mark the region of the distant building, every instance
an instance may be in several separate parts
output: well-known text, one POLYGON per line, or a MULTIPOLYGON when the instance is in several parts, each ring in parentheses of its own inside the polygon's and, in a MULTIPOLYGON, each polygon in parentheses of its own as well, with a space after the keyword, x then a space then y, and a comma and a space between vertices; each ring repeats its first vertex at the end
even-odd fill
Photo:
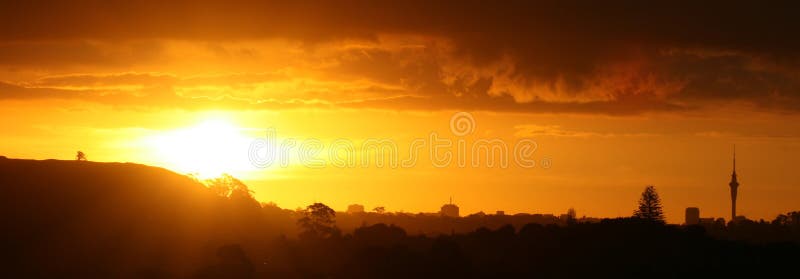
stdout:
POLYGON ((687 207, 685 211, 685 225, 696 225, 700 224, 700 212, 699 208, 695 207, 687 207))
POLYGON ((456 205, 452 203, 452 199, 451 197, 450 203, 446 204, 441 207, 440 214, 441 216, 450 217, 458 217, 460 216, 459 211, 459 207, 456 205))
POLYGON ((364 206, 359 204, 350 204, 347 209, 347 213, 353 214, 356 213, 363 213, 364 211, 364 206))
POLYGON ((497 210, 495 215, 500 216, 504 216, 505 214, 505 212, 501 210, 497 210))

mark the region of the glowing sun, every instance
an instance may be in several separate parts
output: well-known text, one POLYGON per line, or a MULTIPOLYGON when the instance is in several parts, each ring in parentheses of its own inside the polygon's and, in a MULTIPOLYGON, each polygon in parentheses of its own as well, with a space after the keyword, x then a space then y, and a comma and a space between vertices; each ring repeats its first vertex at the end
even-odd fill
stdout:
POLYGON ((252 168, 248 161, 247 150, 251 140, 242 134, 243 129, 225 119, 210 119, 190 127, 164 132, 145 139, 161 162, 166 167, 182 173, 192 173, 201 178, 217 177, 223 173, 235 174, 252 168))

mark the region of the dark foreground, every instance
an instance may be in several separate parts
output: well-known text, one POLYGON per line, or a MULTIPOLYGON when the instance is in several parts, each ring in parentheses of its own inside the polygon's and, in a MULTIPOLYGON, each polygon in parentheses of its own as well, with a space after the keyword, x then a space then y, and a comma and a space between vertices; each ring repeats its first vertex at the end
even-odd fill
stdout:
MULTIPOLYGON (((760 278, 785 274, 795 278, 800 260, 800 214, 794 213, 766 222, 720 223, 707 226, 672 226, 632 219, 604 220, 598 223, 534 224, 476 229, 435 236, 411 235, 400 227, 371 223, 352 230, 339 230, 333 217, 301 222, 299 237, 282 229, 296 224, 301 213, 280 210, 257 203, 237 181, 225 181, 209 189, 195 180, 161 169, 132 164, 107 164, 84 162, 11 160, 0 158, 0 216, 4 225, 2 232, 3 278, 401 278, 430 277, 461 278, 510 277, 553 278, 642 278, 752 276, 760 278)), ((435 222, 440 226, 454 220, 443 219, 435 222)))

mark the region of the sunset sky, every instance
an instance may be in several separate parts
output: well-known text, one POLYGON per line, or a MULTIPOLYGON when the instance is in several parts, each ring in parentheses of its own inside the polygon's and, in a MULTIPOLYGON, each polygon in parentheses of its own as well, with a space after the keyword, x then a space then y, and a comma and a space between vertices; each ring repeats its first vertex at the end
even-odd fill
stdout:
POLYGON ((352 203, 386 207, 387 211, 434 212, 452 196, 463 214, 495 211, 562 214, 574 206, 579 216, 607 217, 630 216, 645 185, 657 186, 669 222, 682 223, 685 207, 700 207, 702 217, 729 217, 732 150, 735 143, 740 186, 737 212, 752 219, 769 219, 798 207, 800 172, 796 170, 800 151, 800 26, 796 10, 729 1, 654 3, 642 1, 371 1, 188 1, 0 1, 0 155, 12 158, 73 159, 77 150, 85 151, 91 161, 141 163, 204 176, 228 172, 248 183, 258 200, 292 209, 318 201, 342 211, 352 203), (415 167, 397 168, 371 166, 310 168, 290 159, 290 165, 258 168, 248 162, 248 146, 271 128, 279 139, 317 139, 327 145, 340 138, 358 144, 372 138, 396 141, 403 159, 412 141, 434 133, 453 140, 499 139, 511 145, 524 138, 536 141, 535 167, 434 167, 425 148, 415 167), (459 111, 472 114, 475 130, 464 137, 451 133, 450 118, 459 111))

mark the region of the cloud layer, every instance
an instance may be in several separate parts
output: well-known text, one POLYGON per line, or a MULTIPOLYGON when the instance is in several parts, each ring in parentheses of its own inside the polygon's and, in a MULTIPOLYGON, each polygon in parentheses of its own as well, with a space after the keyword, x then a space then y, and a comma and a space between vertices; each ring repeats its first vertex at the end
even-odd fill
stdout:
POLYGON ((762 4, 736 1, 657 1, 502 1, 296 1, 277 3, 269 1, 31 1, 0 4, 0 66, 5 83, 0 90, 0 99, 21 98, 29 95, 76 98, 156 106, 162 98, 182 107, 194 107, 203 100, 202 107, 219 105, 253 108, 280 108, 284 104, 401 109, 458 109, 525 112, 559 112, 633 114, 654 111, 691 111, 719 105, 744 104, 759 109, 797 113, 800 108, 800 28, 795 2, 762 4), (68 90, 76 94, 40 93, 44 90, 68 90), (126 96, 107 101, 109 95, 126 96))

